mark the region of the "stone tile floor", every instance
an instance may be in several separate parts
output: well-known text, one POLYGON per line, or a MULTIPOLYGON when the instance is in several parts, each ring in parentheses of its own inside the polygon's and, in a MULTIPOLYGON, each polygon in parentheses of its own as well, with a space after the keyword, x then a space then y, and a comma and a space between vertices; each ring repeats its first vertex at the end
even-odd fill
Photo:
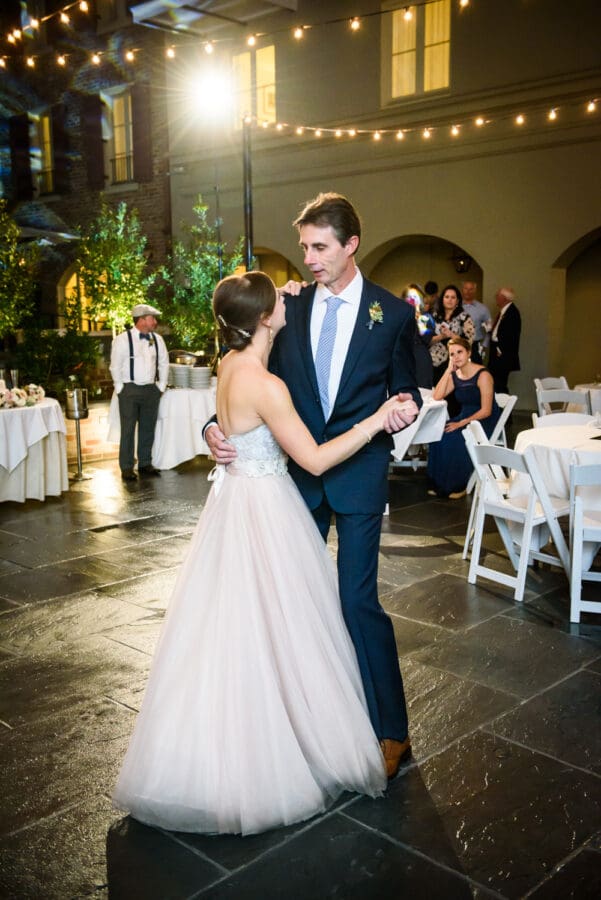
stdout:
MULTIPOLYGON (((124 486, 115 461, 88 466, 89 480, 76 482, 64 497, 0 506, 0 898, 25 898, 220 898, 286 900, 491 897, 588 898, 601 897, 601 620, 592 615, 570 630, 567 583, 562 573, 544 567, 530 572, 524 605, 513 603, 510 590, 488 582, 468 586, 461 552, 469 505, 427 497, 424 474, 404 469, 390 481, 390 516, 385 520, 380 569, 382 602, 393 617, 408 699, 414 755, 379 801, 347 795, 327 814, 300 825, 247 838, 185 835, 146 828, 111 808, 110 794, 143 692, 151 655, 178 567, 207 492, 207 463, 198 459, 158 478, 124 486)), ((492 526, 484 539, 487 551, 499 557, 500 540, 492 526)))

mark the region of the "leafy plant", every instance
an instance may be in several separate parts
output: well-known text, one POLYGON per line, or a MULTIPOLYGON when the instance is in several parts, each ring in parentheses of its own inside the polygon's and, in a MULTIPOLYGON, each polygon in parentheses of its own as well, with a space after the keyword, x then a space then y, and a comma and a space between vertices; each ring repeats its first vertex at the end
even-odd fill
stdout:
POLYGON ((145 252, 147 240, 142 233, 136 209, 129 211, 124 201, 114 210, 103 197, 99 215, 83 230, 76 266, 85 294, 89 301, 89 315, 98 321, 106 322, 114 333, 122 329, 131 317, 131 308, 137 304, 147 302, 149 293, 160 271, 149 272, 145 252))
POLYGON ((34 275, 39 253, 38 245, 19 243, 19 229, 12 217, 8 214, 5 201, 0 198, 0 339, 15 333, 32 313, 34 306, 35 279, 34 275))
POLYGON ((210 350, 214 347, 218 352, 217 335, 212 309, 212 295, 219 279, 233 273, 242 262, 242 238, 230 253, 226 252, 226 246, 220 243, 218 223, 210 224, 208 220, 208 207, 199 195, 193 208, 195 222, 183 225, 186 233, 185 239, 174 244, 165 276, 171 288, 171 296, 165 301, 165 316, 171 328, 176 345, 193 350, 210 350))

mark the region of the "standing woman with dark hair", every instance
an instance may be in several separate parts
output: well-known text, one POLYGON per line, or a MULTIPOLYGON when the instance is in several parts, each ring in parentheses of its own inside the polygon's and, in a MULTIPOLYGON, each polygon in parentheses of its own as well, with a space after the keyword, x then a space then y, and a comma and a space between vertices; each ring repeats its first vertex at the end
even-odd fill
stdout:
POLYGON ((491 434, 500 414, 500 410, 495 400, 492 376, 485 367, 471 361, 471 343, 463 338, 454 336, 448 341, 449 360, 447 368, 433 391, 434 400, 444 399, 453 392, 459 407, 459 413, 451 418, 440 441, 430 444, 428 458, 428 475, 432 484, 429 494, 458 499, 466 495, 466 487, 473 469, 462 432, 471 421, 480 421, 487 435, 491 434))
POLYGON ((433 379, 435 386, 447 368, 449 357, 447 346, 449 339, 454 336, 462 337, 471 343, 474 339, 475 331, 473 322, 469 315, 463 309, 461 292, 457 286, 450 284, 443 288, 435 305, 433 316, 436 324, 435 333, 430 342, 430 350, 433 366, 433 379))

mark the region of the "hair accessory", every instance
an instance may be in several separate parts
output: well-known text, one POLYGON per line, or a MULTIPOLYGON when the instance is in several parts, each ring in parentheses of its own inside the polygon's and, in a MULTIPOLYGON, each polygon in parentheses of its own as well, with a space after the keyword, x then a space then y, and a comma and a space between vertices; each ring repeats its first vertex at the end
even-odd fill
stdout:
POLYGON ((218 320, 223 327, 234 331, 249 339, 252 337, 251 333, 241 328, 234 326, 228 324, 222 316, 219 313, 217 316, 218 320))

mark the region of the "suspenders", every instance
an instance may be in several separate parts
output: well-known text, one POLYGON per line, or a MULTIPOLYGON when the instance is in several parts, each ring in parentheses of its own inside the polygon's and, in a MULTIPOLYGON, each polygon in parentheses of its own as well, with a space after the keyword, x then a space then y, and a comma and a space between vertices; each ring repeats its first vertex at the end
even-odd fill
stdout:
MULTIPOLYGON (((134 384, 134 354, 133 341, 131 332, 131 328, 127 328, 127 332, 129 344, 130 376, 130 381, 134 384)), ((159 371, 158 358, 159 354, 158 349, 158 341, 152 334, 150 339, 155 348, 155 382, 158 382, 159 378, 159 371)))

